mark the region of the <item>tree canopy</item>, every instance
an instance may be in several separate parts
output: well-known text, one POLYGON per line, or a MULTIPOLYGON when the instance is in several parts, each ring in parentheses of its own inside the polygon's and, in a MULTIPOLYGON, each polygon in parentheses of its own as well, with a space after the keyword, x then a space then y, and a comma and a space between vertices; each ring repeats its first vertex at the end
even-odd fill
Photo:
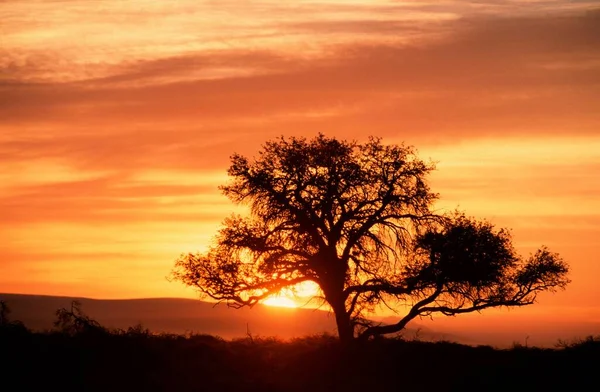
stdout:
POLYGON ((514 251, 509 231, 495 228, 490 222, 476 220, 459 213, 442 214, 433 208, 438 196, 430 190, 427 178, 435 166, 418 158, 413 147, 402 145, 387 145, 373 137, 363 144, 319 135, 313 139, 297 138, 281 138, 265 143, 259 155, 252 160, 234 153, 228 173, 232 180, 219 189, 235 203, 250 206, 250 215, 228 217, 209 250, 204 253, 182 255, 176 262, 172 275, 187 285, 197 288, 201 294, 235 307, 252 306, 279 291, 309 281, 316 283, 335 316, 340 339, 345 341, 401 331, 414 318, 438 313, 452 315, 502 306, 522 306, 534 303, 539 292, 564 288, 568 282, 568 265, 556 254, 543 247, 525 260, 514 251), (398 311, 406 309, 395 324, 377 325, 367 318, 377 306, 387 306, 398 311))

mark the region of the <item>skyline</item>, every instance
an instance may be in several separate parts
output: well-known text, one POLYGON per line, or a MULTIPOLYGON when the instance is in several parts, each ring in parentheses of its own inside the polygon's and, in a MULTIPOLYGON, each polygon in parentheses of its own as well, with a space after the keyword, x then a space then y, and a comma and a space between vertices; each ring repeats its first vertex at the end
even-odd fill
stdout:
MULTIPOLYGON (((312 137, 318 133, 363 141, 369 136, 380 136, 386 144, 405 142, 418 148, 420 158, 436 160, 438 169, 431 177, 432 190, 440 193, 439 209, 462 208, 467 214, 488 219, 497 226, 512 228, 515 245, 523 256, 544 244, 570 262, 572 282, 563 293, 541 296, 540 311, 600 323, 599 297, 600 207, 600 41, 600 10, 593 1, 417 1, 337 1, 275 3, 184 1, 173 3, 98 1, 93 3, 78 1, 9 1, 1 3, 2 41, 0 52, 0 208, 4 214, 0 226, 0 291, 105 298, 160 297, 192 297, 195 293, 165 279, 179 253, 204 250, 224 218, 238 209, 219 193, 217 186, 225 183, 229 156, 235 152, 252 157, 267 140, 283 135, 312 137)), ((525 310, 536 313, 537 305, 525 310)))

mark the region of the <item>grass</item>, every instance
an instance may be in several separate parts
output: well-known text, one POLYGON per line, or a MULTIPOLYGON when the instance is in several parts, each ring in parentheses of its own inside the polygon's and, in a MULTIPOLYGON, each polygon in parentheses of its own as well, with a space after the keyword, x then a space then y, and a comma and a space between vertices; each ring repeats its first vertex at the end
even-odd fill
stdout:
POLYGON ((501 391, 508 390, 553 391, 590 389, 596 382, 596 373, 600 366, 600 336, 570 342, 560 341, 555 349, 545 349, 515 344, 511 349, 501 350, 486 346, 475 347, 442 341, 432 343, 383 338, 351 345, 342 345, 331 335, 316 335, 284 341, 269 337, 251 336, 227 341, 215 336, 199 334, 155 334, 140 324, 126 329, 106 329, 83 313, 78 303, 74 302, 70 309, 59 308, 54 329, 43 332, 31 332, 21 323, 8 320, 9 310, 5 303, 0 303, 0 390, 121 391, 287 391, 295 392, 397 390, 440 391, 501 391))
POLYGON ((500 350, 487 346, 474 347, 446 342, 431 343, 393 339, 380 339, 348 347, 340 345, 335 337, 322 334, 283 342, 274 338, 252 337, 228 341, 209 335, 155 335, 140 325, 124 330, 109 331, 99 328, 73 332, 59 331, 31 332, 20 324, 0 328, 0 370, 2 384, 15 386, 9 390, 112 391, 296 391, 301 392, 334 391, 405 390, 484 391, 513 389, 522 390, 573 390, 596 384, 595 375, 600 364, 600 338, 589 338, 578 342, 564 343, 554 349, 545 349, 517 346, 507 350, 500 350))

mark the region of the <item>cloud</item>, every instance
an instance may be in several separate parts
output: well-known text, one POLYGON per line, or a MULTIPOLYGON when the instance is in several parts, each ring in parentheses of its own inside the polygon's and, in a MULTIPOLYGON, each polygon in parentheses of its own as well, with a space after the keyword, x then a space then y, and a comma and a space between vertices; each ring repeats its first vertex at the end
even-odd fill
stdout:
MULTIPOLYGON (((6 82, 0 86, 0 162, 26 161, 42 157, 62 160, 82 170, 114 170, 127 173, 146 168, 213 170, 224 167, 232 151, 252 153, 263 140, 282 134, 309 134, 321 131, 350 138, 363 138, 369 134, 408 141, 413 144, 448 143, 482 137, 596 135, 600 119, 600 45, 595 37, 600 36, 600 12, 586 14, 515 18, 481 17, 443 23, 434 37, 410 44, 344 45, 319 58, 295 59, 275 51, 233 50, 228 52, 189 54, 149 61, 138 61, 122 64, 116 75, 72 83, 44 83, 6 82), (232 74, 217 78, 200 76, 202 69, 252 69, 243 75, 232 74)), ((389 22, 380 22, 385 31, 389 22)))
POLYGON ((294 114, 331 112, 332 107, 340 115, 323 118, 322 128, 356 123, 376 126, 375 133, 386 127, 410 128, 417 132, 448 132, 448 128, 463 128, 466 136, 491 128, 488 132, 501 133, 513 128, 520 132, 529 127, 546 128, 548 132, 571 132, 585 134, 593 132, 598 122, 598 83, 600 64, 600 45, 595 37, 600 36, 600 13, 590 13, 585 15, 550 17, 464 19, 443 24, 438 30, 438 38, 408 45, 403 44, 343 45, 317 59, 295 59, 272 52, 240 51, 182 56, 152 61, 140 61, 122 66, 118 75, 84 82, 60 84, 4 84, 0 89, 4 98, 0 106, 0 114, 6 124, 56 124, 70 128, 105 128, 109 134, 117 126, 126 133, 139 123, 176 124, 182 129, 203 128, 214 131, 225 127, 232 133, 254 130, 253 121, 263 127, 259 120, 269 118, 280 119, 281 125, 298 120, 294 114), (202 69, 231 69, 233 74, 215 78, 202 76, 202 69), (247 73, 235 74, 237 69, 247 73))

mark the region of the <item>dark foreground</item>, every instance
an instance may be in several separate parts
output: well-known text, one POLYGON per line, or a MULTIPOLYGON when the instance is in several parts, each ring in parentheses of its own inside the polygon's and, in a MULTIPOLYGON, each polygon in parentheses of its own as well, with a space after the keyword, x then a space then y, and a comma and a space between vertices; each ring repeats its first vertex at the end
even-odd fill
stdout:
POLYGON ((430 343, 384 339, 350 347, 341 347, 335 338, 324 336, 308 337, 287 342, 272 339, 250 338, 228 341, 205 335, 153 335, 141 328, 110 332, 99 330, 77 333, 59 332, 33 333, 20 326, 0 328, 0 384, 8 390, 113 391, 295 391, 307 392, 328 391, 412 390, 423 391, 473 390, 477 391, 504 390, 535 391, 596 389, 600 367, 600 340, 591 338, 555 349, 543 349, 518 347, 508 350, 497 350, 490 347, 473 347, 450 343, 430 343))

